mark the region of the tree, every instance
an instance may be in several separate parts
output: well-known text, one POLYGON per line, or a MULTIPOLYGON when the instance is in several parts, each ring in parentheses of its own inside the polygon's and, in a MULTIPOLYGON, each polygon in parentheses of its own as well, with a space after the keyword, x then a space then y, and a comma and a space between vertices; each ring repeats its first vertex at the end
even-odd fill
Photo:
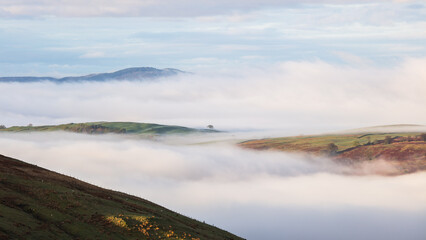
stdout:
POLYGON ((334 155, 336 154, 338 150, 338 146, 333 143, 331 143, 327 145, 327 151, 330 155, 334 155))
POLYGON ((425 141, 426 143, 426 133, 424 133, 420 135, 421 140, 425 141))
POLYGON ((33 127, 33 124, 31 123, 27 125, 29 126, 27 127, 33 127))
POLYGON ((0 125, 0 129, 5 129, 6 128, 5 125, 0 125))
POLYGON ((212 129, 214 129, 214 126, 212 125, 208 125, 207 128, 212 129))
POLYGON ((386 136, 384 140, 384 144, 391 144, 392 143, 392 139, 391 136, 386 136))

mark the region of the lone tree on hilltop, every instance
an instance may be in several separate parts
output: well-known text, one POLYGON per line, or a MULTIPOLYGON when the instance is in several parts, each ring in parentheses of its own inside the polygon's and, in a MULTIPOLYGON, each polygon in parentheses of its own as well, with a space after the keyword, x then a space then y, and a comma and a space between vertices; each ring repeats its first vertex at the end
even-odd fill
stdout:
POLYGON ((338 150, 338 146, 333 143, 331 143, 327 145, 327 151, 330 155, 334 155, 336 154, 338 150))
POLYGON ((207 128, 212 129, 214 129, 214 126, 212 125, 208 125, 207 128))

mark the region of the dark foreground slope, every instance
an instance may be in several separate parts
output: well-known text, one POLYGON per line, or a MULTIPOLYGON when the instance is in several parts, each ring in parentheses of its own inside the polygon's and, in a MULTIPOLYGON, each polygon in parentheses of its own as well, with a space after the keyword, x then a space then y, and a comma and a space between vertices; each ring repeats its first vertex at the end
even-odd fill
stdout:
POLYGON ((0 239, 219 239, 241 239, 235 235, 176 213, 143 199, 117 192, 100 188, 90 184, 17 160, 0 155, 0 239))

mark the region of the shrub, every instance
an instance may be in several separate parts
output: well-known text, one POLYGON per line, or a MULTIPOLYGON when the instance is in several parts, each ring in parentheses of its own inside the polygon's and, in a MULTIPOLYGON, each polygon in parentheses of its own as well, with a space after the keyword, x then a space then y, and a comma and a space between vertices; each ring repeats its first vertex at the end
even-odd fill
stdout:
POLYGON ((327 151, 330 155, 334 155, 336 154, 338 150, 338 146, 333 143, 331 143, 327 145, 327 151))
POLYGON ((384 140, 384 144, 391 144, 392 143, 392 139, 391 136, 386 136, 386 138, 384 140))

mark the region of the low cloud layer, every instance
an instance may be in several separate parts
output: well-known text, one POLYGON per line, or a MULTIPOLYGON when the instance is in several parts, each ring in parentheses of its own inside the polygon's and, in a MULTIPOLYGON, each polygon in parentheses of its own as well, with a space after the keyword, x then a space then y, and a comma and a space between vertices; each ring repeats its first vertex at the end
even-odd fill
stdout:
POLYGON ((377 67, 366 65, 337 65, 320 61, 308 62, 285 62, 266 69, 255 69, 241 68, 226 72, 193 74, 153 81, 139 82, 126 81, 122 82, 56 84, 50 82, 32 83, 0 83, 0 124, 10 125, 45 124, 90 121, 126 121, 149 122, 197 127, 204 127, 211 123, 218 129, 283 129, 289 134, 311 133, 390 124, 402 124, 406 123, 421 124, 426 123, 426 113, 423 109, 426 98, 425 69, 426 59, 408 59, 393 67, 377 67))
POLYGON ((335 165, 326 159, 312 158, 276 152, 263 152, 243 150, 225 142, 213 144, 189 145, 179 143, 174 139, 172 144, 164 142, 153 142, 115 136, 89 136, 80 134, 60 133, 7 134, 1 133, 0 138, 1 153, 108 188, 125 192, 145 198, 190 216, 224 228, 249 239, 280 239, 284 236, 295 238, 309 238, 315 235, 316 239, 337 239, 347 234, 347 239, 358 239, 361 235, 365 239, 376 239, 388 236, 392 239, 422 239, 425 235, 424 227, 419 225, 426 217, 426 177, 425 172, 397 177, 365 176, 352 176, 340 174, 341 167, 335 165))

